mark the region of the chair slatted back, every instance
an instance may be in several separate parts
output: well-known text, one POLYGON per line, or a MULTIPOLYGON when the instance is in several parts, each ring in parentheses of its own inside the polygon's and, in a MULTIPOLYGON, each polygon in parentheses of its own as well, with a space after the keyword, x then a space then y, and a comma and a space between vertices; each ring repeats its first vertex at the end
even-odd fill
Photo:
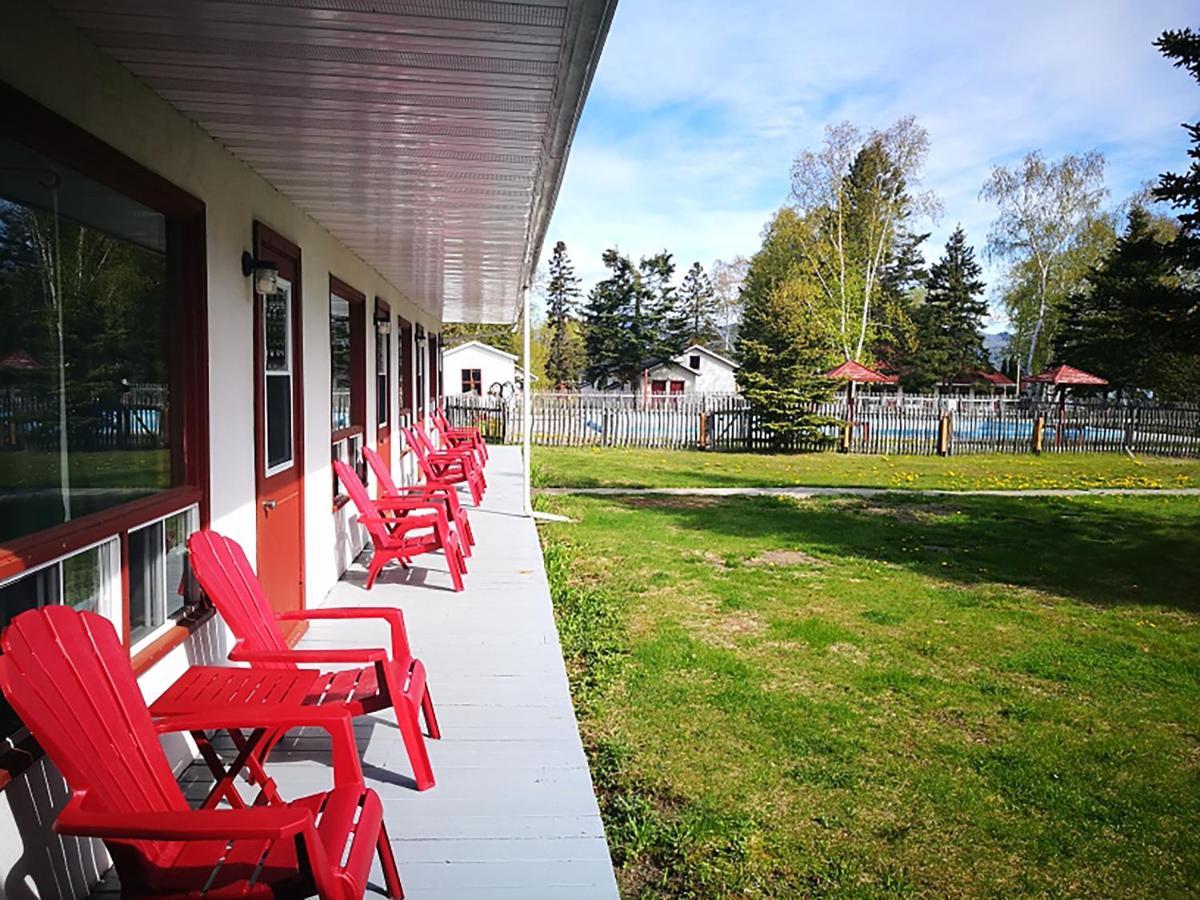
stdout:
MULTIPOLYGON (((87 791, 90 808, 111 813, 134 815, 147 812, 186 811, 188 807, 162 749, 145 702, 130 665, 128 650, 122 645, 111 622, 92 612, 79 612, 70 606, 54 605, 18 614, 0 638, 0 689, 74 791, 87 791)), ((129 841, 150 859, 158 859, 171 843, 158 841, 129 841)))
POLYGON ((376 547, 381 548, 391 546, 394 542, 386 526, 381 523, 380 513, 368 494, 365 486, 353 469, 342 460, 334 460, 333 464, 337 477, 355 505, 360 517, 371 520, 363 523, 376 547))
POLYGON ((426 449, 417 436, 420 429, 416 426, 404 426, 403 430, 408 445, 412 450, 422 474, 428 483, 438 480, 429 459, 426 449))
POLYGON ((383 496, 389 496, 397 493, 397 487, 386 464, 376 451, 364 445, 361 451, 369 467, 374 474, 380 486, 383 496))
MULTIPOLYGON (((197 581, 239 641, 243 641, 246 649, 275 651, 288 649, 268 599, 242 547, 234 540, 209 529, 194 532, 188 539, 189 558, 197 581)), ((262 663, 263 668, 294 669, 296 664, 282 663, 262 663)))

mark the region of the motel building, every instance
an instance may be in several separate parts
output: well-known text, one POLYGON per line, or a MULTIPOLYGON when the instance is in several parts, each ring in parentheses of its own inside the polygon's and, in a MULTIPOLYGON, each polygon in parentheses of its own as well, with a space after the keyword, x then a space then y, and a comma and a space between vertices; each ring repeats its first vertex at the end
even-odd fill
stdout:
MULTIPOLYGON (((148 703, 195 663, 223 660, 231 642, 225 626, 187 576, 186 538, 207 526, 241 543, 277 612, 321 605, 364 548, 365 534, 333 475, 333 458, 362 467, 361 447, 375 448, 400 484, 417 478, 399 427, 425 421, 442 389, 442 322, 515 322, 542 245, 575 131, 616 0, 380 0, 0 0, 0 628, 29 608, 65 602, 100 613, 114 623, 148 703)), ((108 864, 102 843, 54 835, 50 824, 67 796, 63 781, 7 703, 0 703, 0 898, 85 897, 108 864)), ((164 744, 176 772, 189 763, 195 747, 179 738, 164 744)), ((382 585, 350 596, 380 602, 382 585)), ((288 642, 303 638, 303 624, 292 623, 288 642)), ((454 790, 443 778, 429 794, 454 790)), ((449 610, 457 594, 436 597, 449 610)))

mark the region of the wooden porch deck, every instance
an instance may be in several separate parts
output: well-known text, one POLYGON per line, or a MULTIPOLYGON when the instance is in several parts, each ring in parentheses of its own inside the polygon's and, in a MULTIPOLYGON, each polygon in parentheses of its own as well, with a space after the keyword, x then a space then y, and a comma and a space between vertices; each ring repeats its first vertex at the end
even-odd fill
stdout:
MULTIPOLYGON (((411 570, 388 569, 369 593, 362 589, 366 574, 361 558, 326 597, 325 604, 397 606, 403 609, 414 653, 425 661, 443 738, 427 742, 437 783, 430 791, 416 793, 404 747, 390 711, 358 719, 355 723, 367 784, 379 793, 408 899, 512 900, 617 898, 618 894, 600 816, 573 711, 535 525, 521 514, 520 452, 514 447, 495 447, 487 468, 489 489, 482 508, 469 510, 477 541, 463 593, 454 594, 441 554, 417 557, 411 570)), ((292 733, 271 756, 270 770, 285 797, 327 789, 330 784, 328 741, 323 732, 292 733)), ((299 647, 388 646, 376 622, 314 622, 299 647)), ((189 795, 204 797, 212 778, 198 762, 182 774, 189 795)), ((93 896, 111 897, 118 889, 110 875, 93 896)), ((382 892, 383 879, 376 862, 371 884, 382 892)))

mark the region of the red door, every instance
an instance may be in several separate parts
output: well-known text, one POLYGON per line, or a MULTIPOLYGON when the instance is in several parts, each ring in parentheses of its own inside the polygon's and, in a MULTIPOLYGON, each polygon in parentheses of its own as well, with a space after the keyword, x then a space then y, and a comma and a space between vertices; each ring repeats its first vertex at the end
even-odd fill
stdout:
POLYGON ((304 607, 303 498, 303 410, 300 265, 299 248, 260 224, 255 222, 256 257, 278 265, 278 286, 272 294, 254 296, 257 565, 258 575, 275 611, 297 610, 304 607))
POLYGON ((392 465, 390 441, 391 431, 392 364, 391 323, 390 308, 387 303, 377 298, 375 317, 376 328, 375 379, 376 405, 376 450, 390 470, 392 465))

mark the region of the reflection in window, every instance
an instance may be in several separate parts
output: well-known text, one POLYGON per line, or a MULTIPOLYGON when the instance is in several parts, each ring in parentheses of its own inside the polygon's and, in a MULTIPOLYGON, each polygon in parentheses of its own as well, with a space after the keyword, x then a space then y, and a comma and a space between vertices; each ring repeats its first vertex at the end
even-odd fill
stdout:
POLYGON ((292 414, 293 396, 291 366, 291 285, 279 278, 277 292, 264 297, 264 330, 266 433, 266 460, 268 472, 285 467, 292 462, 292 414))
POLYGON ((0 331, 0 540, 22 536, 171 486, 168 312, 165 217, 11 141, 0 137, 0 320, 5 324, 0 331))
POLYGON ((186 607, 199 601, 199 590, 192 577, 187 558, 186 539, 198 526, 197 509, 192 507, 128 534, 128 561, 130 596, 130 639, 135 644, 179 614, 186 607))
POLYGON ((389 394, 388 387, 390 364, 390 332, 385 326, 377 329, 376 342, 376 385, 377 425, 385 425, 388 421, 389 394))
POLYGON ((350 302, 335 295, 330 296, 331 402, 331 430, 335 432, 351 427, 352 421, 351 393, 352 389, 351 334, 351 317, 350 302))

